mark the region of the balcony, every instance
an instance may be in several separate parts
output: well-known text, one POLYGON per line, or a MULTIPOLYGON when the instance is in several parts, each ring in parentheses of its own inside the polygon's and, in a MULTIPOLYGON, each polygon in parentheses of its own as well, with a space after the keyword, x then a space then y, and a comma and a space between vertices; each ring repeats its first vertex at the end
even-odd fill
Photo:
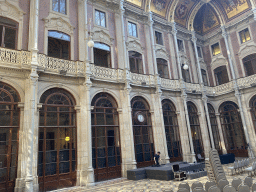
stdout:
MULTIPOLYGON (((117 83, 124 83, 127 79, 133 86, 148 87, 156 87, 158 83, 160 83, 161 90, 177 91, 181 91, 181 85, 179 80, 172 80, 168 79, 160 78, 160 82, 157 82, 155 75, 148 75, 133 73, 126 71, 122 69, 115 69, 96 66, 93 64, 86 64, 86 62, 77 61, 73 61, 49 57, 43 54, 38 54, 38 70, 45 73, 56 74, 63 74, 69 76, 76 76, 84 77, 87 71, 90 76, 92 80, 117 83)), ((25 69, 30 70, 31 66, 31 59, 32 55, 30 51, 17 50, 13 50, 4 48, 0 48, 0 67, 4 68, 8 68, 25 69)), ((209 96, 217 96, 226 94, 234 91, 234 85, 233 81, 226 83, 218 86, 212 87, 205 86, 206 94, 209 96)), ((249 88, 256 85, 256 74, 251 76, 238 79, 237 82, 239 89, 249 88)), ((187 92, 201 93, 202 89, 199 84, 185 83, 185 87, 187 92)))

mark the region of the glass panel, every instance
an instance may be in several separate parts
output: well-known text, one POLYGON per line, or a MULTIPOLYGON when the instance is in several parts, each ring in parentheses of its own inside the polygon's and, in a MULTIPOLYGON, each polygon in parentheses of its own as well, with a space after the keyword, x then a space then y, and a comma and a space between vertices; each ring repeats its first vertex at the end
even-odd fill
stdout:
POLYGON ((100 13, 100 17, 101 21, 100 22, 102 27, 105 27, 106 25, 105 13, 101 12, 100 13))
POLYGON ((60 126, 67 125, 65 126, 69 125, 70 121, 70 115, 72 114, 68 113, 59 113, 59 124, 60 126))
POLYGON ((3 27, 4 26, 0 25, 0 46, 2 46, 2 39, 3 27))
POLYGON ((66 14, 66 0, 60 0, 60 11, 59 12, 63 14, 66 14))
POLYGON ((58 0, 52 0, 52 10, 58 12, 58 0))
POLYGON ((97 158, 98 162, 98 168, 102 168, 106 167, 106 158, 97 158))
MULTIPOLYGON (((9 111, 0 111, 0 125, 3 126, 10 126, 10 122, 11 112, 9 111)), ((7 104, 6 107, 8 106, 7 104)))
POLYGON ((15 47, 16 37, 16 29, 12 29, 12 28, 5 27, 5 31, 4 42, 6 48, 15 49, 16 45, 15 47))
POLYGON ((57 113, 50 113, 48 111, 47 115, 46 124, 48 126, 57 126, 57 113))
POLYGON ((94 48, 96 48, 101 49, 106 51, 110 51, 110 47, 107 45, 102 43, 96 42, 94 44, 94 48))
POLYGON ((1 168, 0 166, 0 174, 1 172, 0 177, 0 182, 6 182, 7 178, 6 179, 7 173, 7 168, 1 168))
POLYGON ((55 175, 56 173, 56 165, 58 164, 54 163, 48 163, 50 164, 46 164, 45 167, 45 174, 46 176, 51 175, 55 175))
POLYGON ((111 167, 116 166, 116 161, 115 157, 108 157, 108 166, 111 167))
POLYGON ((70 36, 64 33, 56 31, 48 31, 48 37, 51 37, 56 39, 60 39, 66 41, 70 41, 70 36))
POLYGON ((10 179, 9 177, 10 181, 14 181, 16 177, 16 167, 12 167, 11 166, 9 175, 10 179))
POLYGON ((60 162, 59 167, 60 170, 58 171, 61 173, 68 173, 70 169, 69 166, 69 161, 67 162, 60 162))

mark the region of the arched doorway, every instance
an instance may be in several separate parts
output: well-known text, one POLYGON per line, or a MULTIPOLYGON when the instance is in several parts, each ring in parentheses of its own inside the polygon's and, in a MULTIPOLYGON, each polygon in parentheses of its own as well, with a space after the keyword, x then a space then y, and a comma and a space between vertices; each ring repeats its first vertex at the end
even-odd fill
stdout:
POLYGON ((137 96, 139 97, 134 97, 131 102, 132 113, 133 131, 134 136, 135 154, 137 162, 137 167, 144 167, 149 166, 154 164, 154 146, 153 135, 151 119, 151 115, 149 111, 149 106, 147 102, 146 102, 144 98, 137 96))
POLYGON ((252 119, 255 131, 256 131, 256 94, 255 97, 254 95, 250 101, 250 109, 252 117, 252 119))
POLYGON ((240 114, 238 111, 238 106, 234 103, 230 101, 227 101, 222 104, 219 109, 222 127, 223 133, 224 135, 226 148, 228 153, 234 153, 236 157, 247 157, 248 155, 246 142, 242 124, 240 114))
POLYGON ((39 134, 38 157, 38 173, 39 185, 40 191, 47 191, 56 189, 66 187, 74 186, 76 182, 76 172, 77 152, 76 148, 77 144, 76 139, 76 134, 77 130, 76 123, 76 112, 74 108, 75 104, 75 101, 71 94, 66 91, 62 89, 55 88, 46 91, 41 97, 40 103, 43 103, 43 107, 40 109, 39 124, 39 134))
POLYGON ((198 113, 196 106, 191 102, 190 101, 186 103, 188 104, 187 105, 188 110, 190 125, 191 129, 191 133, 194 147, 194 151, 196 155, 201 154, 201 156, 204 156, 204 151, 202 138, 200 126, 199 120, 198 113))
POLYGON ((115 178, 121 177, 121 149, 119 127, 119 121, 117 109, 117 104, 114 98, 110 95, 106 93, 99 93, 93 98, 92 103, 93 108, 91 116, 92 117, 91 121, 92 125, 92 158, 95 177, 95 181, 100 181, 115 178))
POLYGON ((209 114, 211 127, 214 141, 215 149, 218 150, 219 154, 222 154, 222 150, 220 141, 220 137, 219 133, 218 126, 216 118, 215 111, 212 105, 208 103, 207 106, 208 106, 208 110, 209 114))
POLYGON ((18 150, 19 143, 18 145, 19 139, 19 123, 20 113, 18 107, 18 102, 21 100, 16 90, 10 86, 1 82, 0 83, 0 191, 14 191, 15 181, 17 174, 18 150))
POLYGON ((177 117, 176 113, 176 109, 174 105, 170 100, 166 99, 162 101, 162 105, 164 121, 166 137, 168 152, 169 157, 171 162, 178 161, 182 161, 182 153, 181 144, 180 135, 177 117))

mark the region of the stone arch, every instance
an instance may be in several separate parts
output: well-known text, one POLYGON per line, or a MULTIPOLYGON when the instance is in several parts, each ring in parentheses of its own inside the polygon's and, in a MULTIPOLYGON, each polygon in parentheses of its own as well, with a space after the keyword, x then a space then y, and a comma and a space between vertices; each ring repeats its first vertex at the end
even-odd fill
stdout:
POLYGON ((0 82, 2 82, 10 86, 18 93, 20 98, 20 102, 25 102, 25 93, 23 88, 17 83, 9 79, 2 77, 4 78, 1 78, 0 82))
POLYGON ((106 93, 113 97, 116 103, 119 108, 122 106, 119 98, 114 92, 108 89, 101 89, 94 91, 91 95, 91 101, 89 102, 92 102, 92 99, 97 95, 100 93, 106 93))
POLYGON ((151 107, 151 100, 146 94, 140 93, 135 93, 135 94, 131 96, 131 101, 136 97, 140 97, 144 99, 147 103, 149 107, 149 111, 151 109, 150 105, 151 107))
POLYGON ((38 90, 38 97, 37 99, 39 104, 41 96, 48 90, 51 89, 55 88, 59 88, 65 90, 71 94, 74 98, 76 102, 76 103, 78 106, 80 102, 80 98, 78 93, 70 87, 63 84, 52 84, 50 85, 46 85, 42 87, 42 88, 38 90))

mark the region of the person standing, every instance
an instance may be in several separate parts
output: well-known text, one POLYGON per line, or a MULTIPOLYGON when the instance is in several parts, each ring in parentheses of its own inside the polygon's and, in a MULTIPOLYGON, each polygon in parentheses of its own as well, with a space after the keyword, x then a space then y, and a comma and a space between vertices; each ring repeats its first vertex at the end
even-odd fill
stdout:
POLYGON ((157 152, 157 155, 156 153, 154 157, 155 165, 156 166, 160 166, 159 161, 161 160, 160 157, 160 152, 157 152))

